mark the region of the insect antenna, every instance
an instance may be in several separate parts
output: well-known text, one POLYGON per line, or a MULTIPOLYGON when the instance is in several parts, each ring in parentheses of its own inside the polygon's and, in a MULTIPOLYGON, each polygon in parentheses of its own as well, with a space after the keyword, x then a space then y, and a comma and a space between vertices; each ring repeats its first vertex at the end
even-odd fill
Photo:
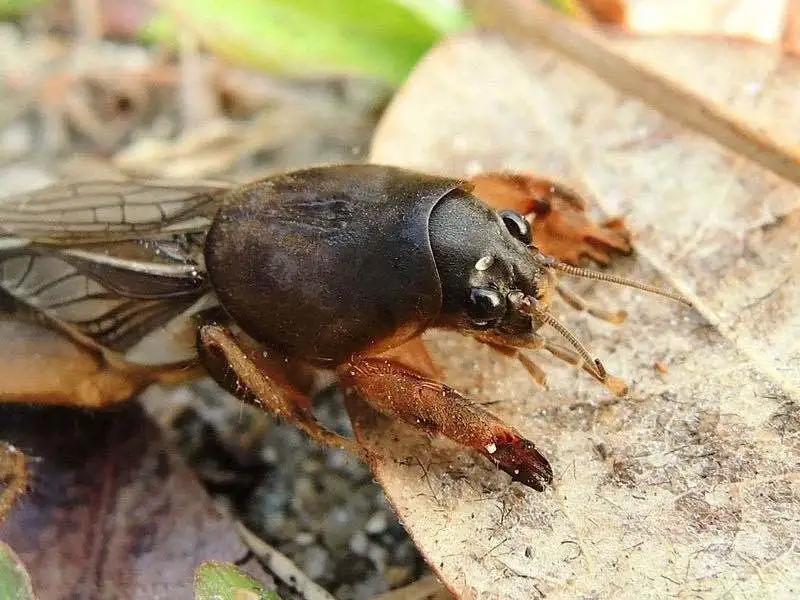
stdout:
POLYGON ((535 309, 531 311, 536 318, 549 325, 564 337, 577 352, 587 365, 593 366, 601 380, 606 375, 606 371, 600 360, 591 356, 588 350, 572 332, 563 324, 550 314, 546 312, 535 309))
POLYGON ((546 255, 541 254, 541 259, 545 266, 558 270, 573 276, 597 280, 616 284, 637 289, 672 299, 691 307, 694 305, 688 298, 678 292, 661 288, 639 281, 573 266, 546 255))

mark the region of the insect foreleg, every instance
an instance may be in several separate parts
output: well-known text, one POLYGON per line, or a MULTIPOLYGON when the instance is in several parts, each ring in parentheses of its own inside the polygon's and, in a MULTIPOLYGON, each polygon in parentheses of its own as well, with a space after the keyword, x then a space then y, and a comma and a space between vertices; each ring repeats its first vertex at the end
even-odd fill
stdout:
POLYGON ((391 360, 384 358, 363 358, 348 363, 339 369, 341 379, 358 392, 359 396, 381 413, 394 417, 431 434, 443 435, 460 444, 474 449, 482 454, 518 481, 541 491, 552 479, 552 470, 548 462, 535 448, 533 443, 526 439, 518 432, 448 386, 427 378, 391 360))

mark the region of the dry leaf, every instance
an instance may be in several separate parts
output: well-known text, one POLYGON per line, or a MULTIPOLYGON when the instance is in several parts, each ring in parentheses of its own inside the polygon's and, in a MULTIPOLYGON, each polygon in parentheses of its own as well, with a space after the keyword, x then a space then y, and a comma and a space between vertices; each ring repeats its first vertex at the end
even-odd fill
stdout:
POLYGON ((634 31, 642 32, 667 33, 665 32, 720 33, 735 36, 745 36, 767 42, 775 41, 780 38, 783 17, 786 10, 787 0, 771 0, 767 2, 760 0, 705 0, 701 3, 694 0, 671 0, 667 2, 660 0, 628 0, 627 23, 634 31))
MULTIPOLYGON (((424 60, 392 103, 373 142, 372 161, 459 175, 498 169, 530 170, 557 177, 583 192, 607 215, 624 214, 638 236, 636 257, 615 264, 616 272, 677 288, 697 298, 697 311, 598 283, 590 293, 603 304, 628 310, 630 320, 617 328, 564 310, 563 315, 613 371, 632 383, 630 395, 618 401, 585 376, 545 359, 551 390, 537 388, 521 367, 462 337, 436 332, 428 340, 448 382, 483 402, 534 441, 552 461, 556 475, 555 488, 542 494, 512 483, 485 460, 445 442, 434 441, 368 412, 357 415, 357 434, 386 458, 375 465, 376 473, 412 536, 448 587, 462 598, 641 598, 674 596, 793 597, 800 584, 797 541, 800 536, 800 407, 800 190, 785 177, 798 181, 800 169, 792 152, 800 133, 800 64, 767 47, 720 39, 626 38, 578 40, 626 61, 625 55, 647 64, 661 84, 687 93, 682 104, 666 107, 670 117, 642 101, 652 90, 640 68, 632 69, 621 92, 614 63, 586 68, 532 35, 512 45, 497 35, 475 33, 447 41, 424 60), (769 149, 754 162, 734 150, 769 149), (665 375, 651 367, 660 361, 670 365, 665 375)), ((522 0, 496 0, 497 11, 506 9, 518 31, 527 27, 522 0)), ((542 30, 561 22, 538 21, 542 30)))
MULTIPOLYGON (((193 573, 202 561, 212 559, 235 561, 246 555, 247 549, 237 536, 232 523, 219 514, 195 477, 165 445, 160 432, 137 403, 127 403, 121 410, 85 412, 62 408, 3 405, 0 409, 0 439, 10 441, 27 455, 30 474, 30 491, 22 496, 0 528, 0 537, 14 549, 28 568, 37 597, 43 600, 74 598, 119 598, 149 600, 156 598, 192 598, 193 573)), ((20 321, 0 320, 1 355, 6 359, 16 351, 35 353, 27 344, 35 339, 42 360, 60 358, 41 365, 55 381, 66 381, 91 369, 92 360, 80 356, 83 351, 52 332, 20 321)))

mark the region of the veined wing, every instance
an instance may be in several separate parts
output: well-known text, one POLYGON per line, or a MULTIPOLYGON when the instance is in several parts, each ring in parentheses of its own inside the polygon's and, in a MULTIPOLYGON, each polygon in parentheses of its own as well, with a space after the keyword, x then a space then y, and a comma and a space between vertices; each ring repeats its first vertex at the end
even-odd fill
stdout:
POLYGON ((31 243, 0 247, 0 294, 8 304, 31 315, 46 317, 47 321, 62 324, 103 346, 122 352, 129 350, 151 332, 175 318, 209 291, 202 263, 202 245, 204 237, 202 233, 163 235, 158 239, 145 239, 79 247, 54 246, 31 243))
POLYGON ((222 195, 231 185, 223 183, 183 183, 140 180, 100 181, 57 184, 37 191, 0 199, 0 250, 16 243, 12 238, 22 238, 40 243, 53 244, 78 244, 137 239, 154 235, 205 231, 217 209, 222 195))

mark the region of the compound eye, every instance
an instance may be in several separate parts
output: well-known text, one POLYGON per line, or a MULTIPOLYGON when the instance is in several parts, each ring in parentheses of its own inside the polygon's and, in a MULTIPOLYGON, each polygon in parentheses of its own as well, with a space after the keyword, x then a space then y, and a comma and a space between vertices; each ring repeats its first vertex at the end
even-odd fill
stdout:
POLYGON ((532 233, 530 225, 524 217, 515 211, 506 210, 498 213, 509 232, 520 241, 527 245, 532 245, 532 233))
POLYGON ((489 327, 497 323, 505 315, 506 309, 505 297, 495 290, 486 288, 471 288, 467 308, 467 313, 477 327, 489 327))

